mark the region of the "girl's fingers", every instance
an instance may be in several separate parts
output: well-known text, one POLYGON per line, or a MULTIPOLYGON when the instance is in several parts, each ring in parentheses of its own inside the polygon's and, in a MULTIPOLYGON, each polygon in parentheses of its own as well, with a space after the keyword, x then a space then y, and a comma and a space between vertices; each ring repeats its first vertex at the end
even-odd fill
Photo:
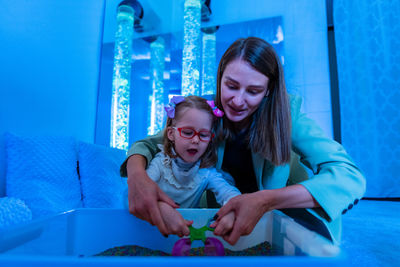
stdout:
POLYGON ((186 227, 187 226, 191 226, 192 225, 194 221, 192 220, 185 220, 186 227))

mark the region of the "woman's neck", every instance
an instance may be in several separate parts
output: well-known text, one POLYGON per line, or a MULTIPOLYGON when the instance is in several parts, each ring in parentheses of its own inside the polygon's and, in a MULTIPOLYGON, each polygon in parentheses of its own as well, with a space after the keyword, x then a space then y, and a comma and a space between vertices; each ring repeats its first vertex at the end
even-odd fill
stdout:
POLYGON ((249 119, 245 119, 239 122, 233 122, 234 130, 236 134, 240 134, 247 131, 249 128, 250 124, 250 120, 249 119))

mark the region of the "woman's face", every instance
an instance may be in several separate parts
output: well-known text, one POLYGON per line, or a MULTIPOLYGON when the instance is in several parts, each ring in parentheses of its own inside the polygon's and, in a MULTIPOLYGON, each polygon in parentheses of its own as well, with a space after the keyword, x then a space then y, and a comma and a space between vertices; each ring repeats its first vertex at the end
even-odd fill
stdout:
POLYGON ((230 121, 234 122, 239 129, 242 129, 248 126, 250 116, 256 111, 264 97, 268 94, 268 84, 269 80, 268 77, 257 71, 246 62, 240 59, 235 59, 227 65, 223 73, 221 81, 221 101, 225 114, 230 121))

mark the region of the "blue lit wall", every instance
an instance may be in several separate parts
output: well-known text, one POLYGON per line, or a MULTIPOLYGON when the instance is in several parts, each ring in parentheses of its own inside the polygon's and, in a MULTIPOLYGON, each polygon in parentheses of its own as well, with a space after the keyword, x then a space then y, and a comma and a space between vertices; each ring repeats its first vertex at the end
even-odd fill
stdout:
POLYGON ((33 1, 13 0, 0 0, 0 110, 0 196, 4 195, 5 159, 3 132, 9 131, 22 136, 43 135, 54 135, 73 136, 80 140, 94 142, 98 79, 105 1, 101 0, 69 1, 59 1, 37 0, 33 1))
POLYGON ((335 36, 338 65, 339 87, 341 113, 342 143, 364 173, 367 179, 367 188, 366 197, 400 197, 400 114, 399 110, 400 98, 400 16, 400 1, 371 0, 367 1, 355 1, 337 0, 334 5, 335 36))

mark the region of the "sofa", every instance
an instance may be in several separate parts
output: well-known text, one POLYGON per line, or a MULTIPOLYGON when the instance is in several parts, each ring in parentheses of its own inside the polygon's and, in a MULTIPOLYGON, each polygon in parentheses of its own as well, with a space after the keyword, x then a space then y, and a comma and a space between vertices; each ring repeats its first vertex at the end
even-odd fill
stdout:
POLYGON ((68 136, 35 136, 23 137, 8 132, 4 134, 6 158, 5 195, 0 197, 0 229, 31 220, 78 208, 125 208, 123 197, 127 189, 126 179, 119 176, 119 168, 126 156, 126 151, 80 141, 68 136))

